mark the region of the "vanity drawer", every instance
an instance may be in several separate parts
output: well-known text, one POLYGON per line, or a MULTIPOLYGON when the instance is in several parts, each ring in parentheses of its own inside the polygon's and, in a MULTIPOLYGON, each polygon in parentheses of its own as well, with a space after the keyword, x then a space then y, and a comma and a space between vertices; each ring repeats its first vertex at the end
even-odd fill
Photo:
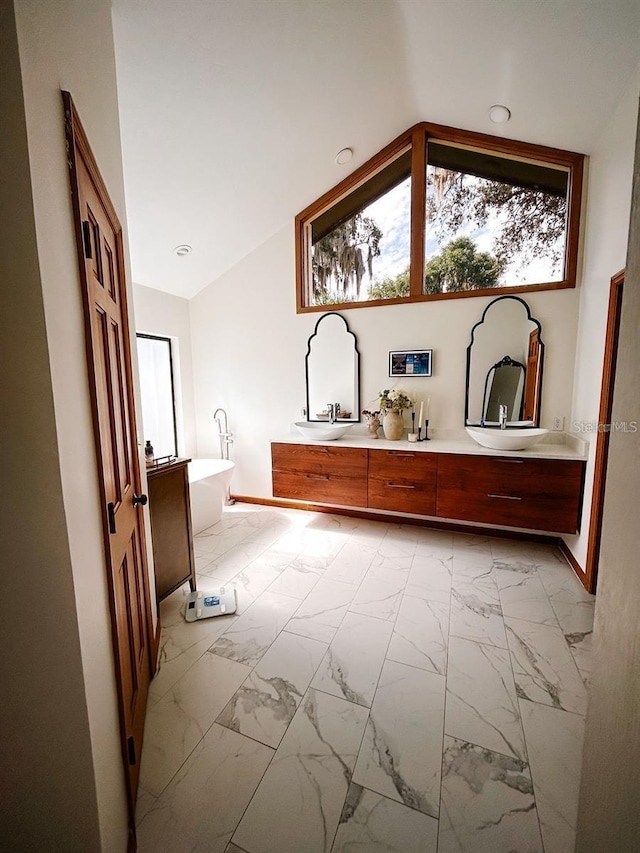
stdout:
POLYGON ((366 476, 360 477, 346 477, 331 473, 295 472, 278 470, 274 469, 272 473, 274 497, 288 498, 296 500, 351 506, 365 507, 367 500, 367 487, 366 476))
POLYGON ((339 505, 365 507, 367 499, 367 450, 362 448, 350 448, 321 445, 308 445, 281 443, 272 443, 272 473, 274 497, 339 505))
POLYGON ((584 463, 579 461, 455 455, 441 454, 438 463, 437 515, 441 517, 567 533, 575 533, 578 529, 583 487, 584 463))
POLYGON ((422 452, 399 450, 369 450, 368 506, 371 508, 425 515, 434 515, 436 502, 435 496, 437 461, 436 457, 422 452))
POLYGON ((272 443, 272 466, 274 470, 305 474, 326 474, 329 467, 332 476, 337 475, 349 477, 360 477, 366 480, 367 472, 367 450, 363 448, 336 447, 325 445, 312 445, 280 443, 272 443))

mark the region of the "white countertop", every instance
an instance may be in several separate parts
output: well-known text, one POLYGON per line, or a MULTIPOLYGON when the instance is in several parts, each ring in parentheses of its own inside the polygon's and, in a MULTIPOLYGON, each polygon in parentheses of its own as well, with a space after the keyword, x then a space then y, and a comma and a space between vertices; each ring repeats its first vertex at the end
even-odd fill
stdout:
POLYGON ((586 461, 588 457, 588 441, 568 433, 551 432, 531 448, 525 450, 509 451, 491 449, 480 446, 470 438, 464 430, 434 430, 429 441, 411 442, 405 439, 391 441, 382 437, 375 439, 368 436, 362 424, 355 424, 347 434, 340 439, 325 441, 312 440, 299 434, 293 424, 290 433, 273 440, 278 442, 285 443, 387 450, 477 455, 551 459, 567 459, 586 461))

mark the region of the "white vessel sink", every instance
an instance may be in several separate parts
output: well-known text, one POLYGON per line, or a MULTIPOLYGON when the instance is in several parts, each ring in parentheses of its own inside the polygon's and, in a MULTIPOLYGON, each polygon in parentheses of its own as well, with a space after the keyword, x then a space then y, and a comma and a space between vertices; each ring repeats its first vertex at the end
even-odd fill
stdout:
POLYGON ((467 433, 479 444, 487 448, 501 450, 522 450, 532 446, 548 433, 548 429, 534 428, 512 429, 508 428, 504 430, 478 427, 466 427, 467 433))
POLYGON ((313 440, 324 441, 337 439, 343 436, 353 425, 352 423, 326 423, 304 422, 295 422, 295 427, 304 437, 313 440))

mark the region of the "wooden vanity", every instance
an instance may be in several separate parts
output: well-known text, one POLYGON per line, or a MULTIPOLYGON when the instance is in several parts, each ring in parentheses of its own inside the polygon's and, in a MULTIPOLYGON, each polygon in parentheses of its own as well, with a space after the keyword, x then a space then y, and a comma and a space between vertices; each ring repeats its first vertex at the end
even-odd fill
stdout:
POLYGON ((539 458, 533 455, 439 452, 435 448, 426 451, 401 447, 390 449, 338 445, 337 444, 272 443, 273 497, 333 505, 411 514, 428 517, 562 533, 575 533, 579 528, 584 480, 585 461, 573 458, 539 458))

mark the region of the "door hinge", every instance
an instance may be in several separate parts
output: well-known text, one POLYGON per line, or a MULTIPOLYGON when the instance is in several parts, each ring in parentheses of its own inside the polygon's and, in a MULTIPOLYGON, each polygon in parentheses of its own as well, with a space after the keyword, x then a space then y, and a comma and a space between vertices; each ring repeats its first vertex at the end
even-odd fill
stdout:
POLYGON ((115 507, 113 502, 109 502, 107 505, 108 518, 109 530, 110 534, 115 534, 116 532, 115 507))
POLYGON ((91 229, 89 221, 85 219, 82 223, 84 249, 85 259, 92 259, 91 238, 91 229))
POLYGON ((127 739, 128 756, 129 764, 134 765, 136 764, 135 743, 133 735, 127 739))

